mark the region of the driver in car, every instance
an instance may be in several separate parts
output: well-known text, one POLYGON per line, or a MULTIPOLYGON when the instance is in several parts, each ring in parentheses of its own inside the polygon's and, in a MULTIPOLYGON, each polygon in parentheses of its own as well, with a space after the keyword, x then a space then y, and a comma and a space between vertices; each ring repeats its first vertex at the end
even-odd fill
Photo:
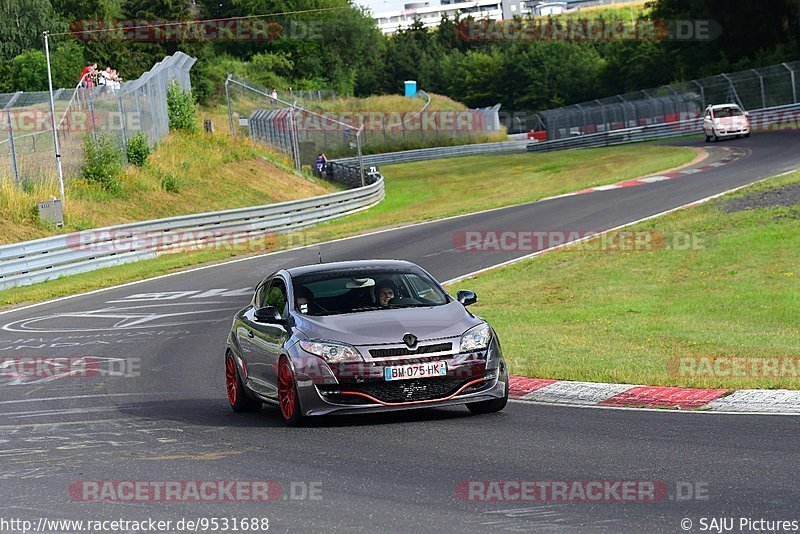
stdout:
POLYGON ((389 279, 384 279, 377 282, 375 286, 375 292, 377 303, 380 307, 387 307, 396 296, 399 296, 399 291, 395 283, 389 279))

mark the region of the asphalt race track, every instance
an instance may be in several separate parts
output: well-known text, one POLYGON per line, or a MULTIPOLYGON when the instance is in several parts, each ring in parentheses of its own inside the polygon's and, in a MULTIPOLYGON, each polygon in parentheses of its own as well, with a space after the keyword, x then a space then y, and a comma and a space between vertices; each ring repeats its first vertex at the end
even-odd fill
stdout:
POLYGON ((653 184, 550 200, 405 228, 208 268, 1 314, 0 358, 91 357, 99 364, 88 376, 0 378, 0 494, 4 519, 152 519, 267 518, 274 531, 540 531, 682 531, 681 520, 688 517, 699 531, 701 518, 746 516, 756 520, 800 520, 800 449, 797 445, 800 419, 785 416, 733 415, 577 408, 511 403, 501 414, 473 417, 465 408, 431 409, 399 414, 321 419, 302 429, 285 428, 274 408, 243 416, 232 413, 225 398, 223 364, 225 338, 234 311, 245 305, 256 282, 277 268, 317 261, 318 250, 326 261, 375 257, 410 259, 444 281, 530 252, 472 253, 455 250, 452 236, 466 229, 606 230, 767 177, 800 167, 800 133, 765 133, 712 146, 745 148, 748 154, 724 167, 653 184), (498 480, 577 481, 652 481, 668 492, 659 502, 479 502, 462 500, 467 482, 498 480), (143 481, 277 481, 283 490, 274 502, 171 502, 159 501, 93 502, 74 488, 87 487, 81 481, 143 481))

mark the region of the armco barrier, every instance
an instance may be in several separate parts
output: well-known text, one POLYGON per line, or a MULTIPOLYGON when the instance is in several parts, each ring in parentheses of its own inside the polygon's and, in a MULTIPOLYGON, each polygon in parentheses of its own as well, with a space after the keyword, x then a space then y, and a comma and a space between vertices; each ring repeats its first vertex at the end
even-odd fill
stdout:
POLYGON ((291 231, 366 209, 380 202, 384 196, 383 177, 364 187, 310 198, 262 206, 174 217, 78 232, 13 244, 0 246, 0 289, 30 284, 106 267, 154 257, 160 253, 169 251, 165 244, 174 243, 184 247, 200 244, 210 244, 291 231))
MULTIPOLYGON (((669 138, 702 133, 703 117, 698 117, 680 121, 613 130, 600 133, 581 135, 573 137, 529 144, 527 151, 548 151, 579 148, 599 147, 669 138)), ((800 128, 800 104, 791 105, 750 111, 751 127, 754 133, 767 127, 786 125, 795 129, 800 128)))
MULTIPOLYGON (((525 152, 529 141, 498 142, 429 148, 363 156, 363 165, 385 165, 444 158, 462 156, 505 153, 525 152)), ((334 161, 344 164, 357 164, 357 158, 341 158, 334 161)))

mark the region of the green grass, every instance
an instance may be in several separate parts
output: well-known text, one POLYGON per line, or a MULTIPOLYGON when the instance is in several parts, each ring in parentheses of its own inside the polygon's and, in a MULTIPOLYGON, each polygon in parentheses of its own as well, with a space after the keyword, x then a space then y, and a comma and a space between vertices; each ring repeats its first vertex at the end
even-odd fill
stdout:
POLYGON ((636 145, 635 146, 553 152, 452 158, 387 166, 381 169, 386 178, 386 198, 381 204, 368 211, 310 229, 305 233, 314 240, 337 238, 377 228, 436 219, 525 202, 605 184, 631 179, 683 165, 693 160, 697 153, 687 148, 636 145))
MULTIPOLYGON (((675 358, 717 358, 800 357, 800 327, 796 316, 800 307, 800 206, 762 208, 726 214, 720 200, 636 225, 634 231, 657 232, 665 236, 690 235, 695 238, 693 250, 663 249, 645 252, 602 252, 576 248, 557 251, 455 284, 450 290, 473 289, 480 297, 473 310, 494 324, 502 340, 512 373, 531 377, 640 384, 722 388, 800 388, 800 377, 766 377, 694 376, 674 366, 675 358)), ((750 188, 746 192, 800 181, 800 171, 750 188)))
MULTIPOLYGON (((647 5, 647 0, 643 0, 612 6, 600 6, 584 7, 577 10, 562 14, 550 16, 553 20, 560 21, 583 19, 594 19, 603 18, 607 20, 617 20, 634 21, 640 17, 645 17, 650 14, 650 9, 647 5)), ((549 18, 546 16, 534 17, 538 20, 549 18)))
MULTIPOLYGON (((695 151, 674 147, 637 146, 633 151, 628 147, 620 147, 562 152, 470 157, 388 166, 382 169, 386 178, 386 199, 372 209, 287 236, 263 248, 267 251, 325 241, 378 229, 526 202, 561 193, 636 177, 684 164, 695 157, 695 151)), ((34 302, 153 276, 212 261, 219 261, 236 255, 236 250, 171 254, 125 266, 115 267, 35 285, 0 291, 0 306, 34 302)))
POLYGON ((246 139, 230 137, 224 129, 214 135, 173 132, 157 146, 144 167, 131 166, 126 169, 119 194, 112 195, 83 180, 75 179, 68 182, 64 229, 59 230, 40 222, 35 210, 37 202, 59 194, 56 179, 43 179, 32 182, 28 188, 17 188, 6 178, 0 180, 0 244, 39 238, 59 233, 180 215, 258 205, 314 196, 334 191, 336 187, 308 176, 299 176, 287 163, 265 148, 246 139))
MULTIPOLYGON (((311 111, 354 126, 363 122, 366 126, 361 138, 363 155, 424 148, 504 141, 509 140, 504 127, 497 131, 472 130, 465 121, 474 120, 475 116, 462 104, 442 95, 430 94, 431 100, 426 109, 427 117, 423 120, 418 119, 418 114, 427 103, 423 98, 410 98, 400 95, 385 95, 362 98, 351 97, 299 103, 311 111), (460 129, 445 125, 440 132, 432 126, 436 112, 464 112, 458 120, 460 129), (427 124, 425 131, 420 129, 423 124, 427 124)), ((330 158, 352 157, 356 155, 355 149, 350 147, 352 136, 344 138, 344 126, 329 124, 324 128, 316 127, 310 115, 303 115, 306 119, 300 119, 300 143, 314 143, 313 152, 323 152, 330 158), (303 124, 312 124, 307 129, 303 124)), ((263 97, 234 88, 231 96, 233 112, 239 117, 249 117, 256 109, 272 106, 263 97)), ((201 108, 200 117, 212 119, 218 128, 230 128, 226 105, 217 104, 201 108)), ((444 120, 454 122, 456 114, 451 113, 444 120)), ((240 131, 245 132, 246 127, 236 126, 240 131)))
MULTIPOLYGON (((310 109, 323 112, 350 113, 366 112, 393 113, 399 113, 419 111, 425 104, 426 100, 420 97, 416 98, 411 98, 400 95, 383 95, 364 98, 347 97, 330 100, 306 102, 305 105, 310 109)), ((466 106, 445 96, 429 93, 431 100, 428 111, 466 111, 466 106)))

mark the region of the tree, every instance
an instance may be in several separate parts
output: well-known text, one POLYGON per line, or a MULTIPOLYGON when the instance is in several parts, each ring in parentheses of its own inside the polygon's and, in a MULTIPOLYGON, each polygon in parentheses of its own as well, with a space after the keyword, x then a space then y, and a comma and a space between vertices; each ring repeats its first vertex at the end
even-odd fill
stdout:
MULTIPOLYGON (((373 20, 359 8, 350 7, 348 8, 331 12, 329 19, 321 27, 315 43, 319 46, 319 52, 323 61, 322 66, 323 70, 320 74, 331 83, 332 88, 343 94, 354 94, 361 69, 373 67, 381 54, 383 41, 383 37, 377 29, 373 20)), ((362 84, 376 82, 367 76, 362 79, 362 84)))
POLYGON ((12 91, 44 91, 48 89, 45 52, 39 50, 30 49, 12 59, 11 66, 12 91))
POLYGON ((504 71, 500 77, 502 81, 498 88, 505 108, 511 110, 541 110, 595 98, 603 91, 600 75, 604 67, 604 60, 592 45, 546 40, 545 42, 522 43, 511 46, 505 56, 504 71))
POLYGON ((444 61, 442 67, 449 82, 446 93, 451 97, 471 107, 489 107, 501 101, 500 86, 505 65, 505 60, 498 50, 489 50, 485 51, 469 51, 465 54, 453 53, 447 56, 444 61))
POLYGON ((66 30, 66 24, 59 18, 49 0, 0 0, 0 55, 0 60, 10 61, 28 49, 43 50, 43 31, 58 32, 66 30))
MULTIPOLYGON (((47 67, 45 54, 43 50, 30 49, 15 57, 10 63, 8 71, 8 84, 3 89, 9 92, 18 91, 48 91, 47 67)), ((68 42, 55 49, 51 49, 51 68, 54 88, 71 88, 76 87, 79 75, 85 65, 81 47, 74 42, 68 42)))
POLYGON ((795 59, 800 50, 800 5, 797 0, 762 0, 758 2, 747 0, 656 0, 650 3, 653 18, 663 20, 715 20, 721 29, 720 35, 711 43, 703 41, 676 41, 662 43, 673 62, 670 69, 677 73, 676 79, 687 79, 720 73, 720 65, 742 69, 765 65, 759 58, 774 62, 795 59), (779 49, 782 53, 776 57, 772 53, 779 49))
POLYGON ((54 9, 64 20, 73 21, 82 21, 84 20, 97 21, 109 20, 113 18, 119 18, 121 14, 119 3, 111 0, 53 0, 52 4, 54 9))
POLYGON ((416 80, 420 88, 433 91, 440 90, 448 84, 441 66, 446 54, 443 48, 418 19, 408 28, 402 30, 388 39, 385 62, 386 66, 386 82, 384 88, 384 92, 395 92, 402 91, 404 80, 416 80))

